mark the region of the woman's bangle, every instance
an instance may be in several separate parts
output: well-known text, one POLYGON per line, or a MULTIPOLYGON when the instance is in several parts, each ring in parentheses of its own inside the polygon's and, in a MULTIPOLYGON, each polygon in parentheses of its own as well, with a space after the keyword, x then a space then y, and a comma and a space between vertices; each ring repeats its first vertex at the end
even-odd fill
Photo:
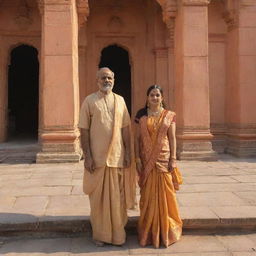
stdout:
POLYGON ((139 158, 135 158, 135 162, 137 163, 141 163, 141 159, 139 158))

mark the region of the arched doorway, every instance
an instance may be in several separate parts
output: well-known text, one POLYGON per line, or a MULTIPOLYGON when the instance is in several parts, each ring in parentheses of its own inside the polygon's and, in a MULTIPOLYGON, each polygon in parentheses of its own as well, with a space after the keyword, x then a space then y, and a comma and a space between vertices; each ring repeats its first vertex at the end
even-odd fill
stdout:
POLYGON ((99 65, 99 67, 109 67, 115 74, 115 85, 113 89, 114 92, 124 97, 129 112, 131 115, 131 68, 129 62, 129 56, 128 52, 124 49, 116 45, 110 45, 102 50, 101 55, 101 59, 99 65))
POLYGON ((38 52, 36 48, 26 45, 21 45, 11 50, 11 59, 9 67, 8 78, 8 136, 9 140, 18 138, 24 139, 37 138, 38 130, 38 115, 39 93, 39 73, 38 52))

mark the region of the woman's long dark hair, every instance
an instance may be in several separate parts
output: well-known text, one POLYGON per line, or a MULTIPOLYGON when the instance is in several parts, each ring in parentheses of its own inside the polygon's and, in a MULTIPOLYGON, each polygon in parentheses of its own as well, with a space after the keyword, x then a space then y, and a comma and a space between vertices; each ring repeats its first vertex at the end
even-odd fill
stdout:
MULTIPOLYGON (((147 111, 148 105, 147 107, 147 103, 146 101, 145 107, 139 110, 136 115, 135 118, 135 122, 138 123, 140 118, 143 116, 147 116, 147 111)), ((153 89, 158 89, 160 92, 163 98, 163 89, 158 85, 152 85, 148 88, 146 96, 147 95, 148 97, 150 93, 153 89)), ((166 106, 167 105, 163 102, 162 101, 163 107, 164 109, 166 106)))

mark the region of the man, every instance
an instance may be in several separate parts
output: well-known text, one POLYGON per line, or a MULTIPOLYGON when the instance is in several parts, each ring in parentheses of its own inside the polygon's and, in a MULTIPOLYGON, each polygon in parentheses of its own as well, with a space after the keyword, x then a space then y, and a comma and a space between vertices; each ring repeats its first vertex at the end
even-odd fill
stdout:
POLYGON ((97 83, 99 91, 86 97, 82 105, 81 109, 79 125, 81 132, 81 143, 84 154, 84 192, 89 195, 91 211, 91 222, 93 233, 93 238, 97 246, 102 246, 106 243, 110 243, 116 245, 122 245, 125 241, 125 232, 124 227, 127 221, 125 194, 125 168, 129 168, 131 163, 130 122, 130 117, 123 98, 112 92, 114 84, 114 73, 108 68, 101 68, 97 73, 97 83))

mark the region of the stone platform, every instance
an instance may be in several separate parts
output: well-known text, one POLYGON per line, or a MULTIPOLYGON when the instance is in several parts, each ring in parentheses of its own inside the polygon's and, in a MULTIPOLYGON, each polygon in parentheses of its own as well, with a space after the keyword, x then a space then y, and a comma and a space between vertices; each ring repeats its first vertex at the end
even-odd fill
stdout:
MULTIPOLYGON (((90 210, 88 197, 83 194, 82 188, 83 162, 71 164, 18 164, 4 163, 0 164, 0 233, 25 231, 60 232, 73 232, 90 230, 89 218, 90 210)), ((185 229, 205 229, 210 230, 229 229, 256 229, 256 159, 239 159, 224 155, 214 162, 192 161, 179 161, 178 165, 183 175, 184 183, 177 195, 181 213, 185 229)), ((127 228, 135 231, 136 224, 139 213, 138 209, 129 211, 129 220, 127 228)))

